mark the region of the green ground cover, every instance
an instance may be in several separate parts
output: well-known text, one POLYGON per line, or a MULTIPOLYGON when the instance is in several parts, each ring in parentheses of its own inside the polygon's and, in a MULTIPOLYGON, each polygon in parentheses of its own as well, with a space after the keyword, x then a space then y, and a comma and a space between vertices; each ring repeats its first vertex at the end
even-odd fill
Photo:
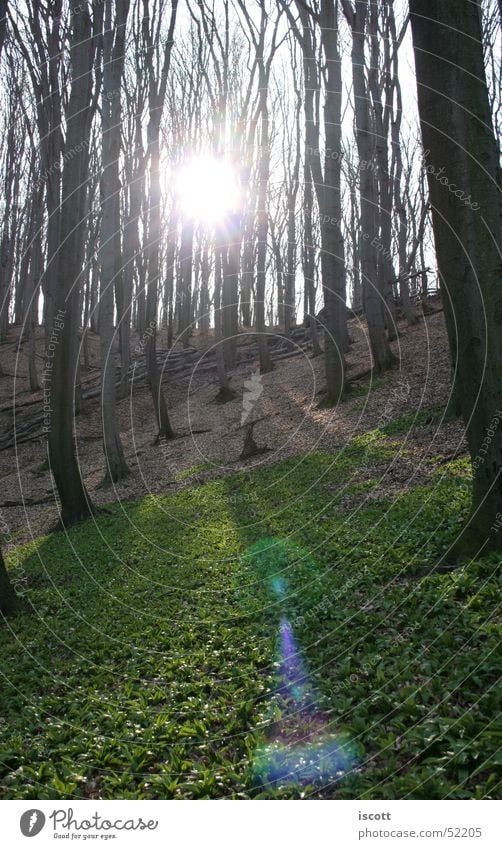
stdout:
POLYGON ((444 574, 428 571, 456 536, 469 504, 469 470, 464 460, 443 466, 430 486, 412 489, 395 499, 363 500, 377 482, 360 478, 367 462, 398 462, 396 443, 377 430, 352 442, 337 458, 317 452, 265 468, 218 479, 169 495, 110 507, 110 514, 10 552, 8 566, 26 607, 0 629, 0 794, 5 798, 413 798, 496 798, 501 759, 495 687, 500 673, 500 556, 491 555, 444 574), (350 513, 341 505, 346 494, 360 494, 350 513))

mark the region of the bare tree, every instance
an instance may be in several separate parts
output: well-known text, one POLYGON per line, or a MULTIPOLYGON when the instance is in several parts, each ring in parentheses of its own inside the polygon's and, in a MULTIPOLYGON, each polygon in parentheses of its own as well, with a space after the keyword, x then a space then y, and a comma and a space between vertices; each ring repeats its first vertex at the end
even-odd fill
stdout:
POLYGON ((100 3, 96 1, 93 7, 94 16, 92 25, 88 0, 70 0, 71 21, 70 28, 71 89, 66 112, 66 127, 60 224, 60 240, 55 263, 55 309, 51 337, 54 333, 54 355, 50 369, 46 371, 45 388, 51 401, 52 417, 49 429, 49 451, 50 465, 61 500, 61 519, 65 526, 86 518, 91 514, 92 508, 75 455, 73 433, 74 411, 74 389, 76 381, 80 298, 79 287, 84 255, 84 234, 91 122, 96 102, 93 92, 93 70, 98 34, 101 30, 102 11, 100 3))
MULTIPOLYGON (((26 17, 17 10, 9 10, 11 15, 10 22, 15 38, 16 49, 20 51, 28 69, 35 100, 36 116, 41 158, 41 180, 45 186, 47 218, 47 237, 46 266, 41 280, 44 296, 44 318, 47 342, 50 336, 54 309, 56 270, 60 239, 61 191, 61 158, 63 146, 63 125, 62 86, 64 55, 62 48, 61 35, 64 17, 62 0, 55 0, 49 4, 34 3, 28 5, 28 13, 26 17)), ((83 16, 89 13, 86 3, 76 11, 83 16)))
POLYGON ((147 136, 150 165, 150 183, 148 197, 148 273, 146 315, 149 332, 146 338, 146 351, 148 374, 158 426, 158 438, 172 439, 174 435, 169 419, 156 357, 157 314, 160 269, 159 256, 161 232, 160 147, 159 142, 161 118, 165 100, 177 12, 178 0, 172 0, 170 22, 162 56, 160 72, 156 68, 154 55, 156 39, 154 29, 154 22, 150 20, 149 9, 149 0, 143 0, 143 36, 146 47, 146 58, 148 78, 148 93, 149 115, 147 136))
POLYGON ((261 374, 273 369, 265 328, 265 309, 266 275, 269 219, 268 212, 268 194, 270 174, 270 121, 268 100, 271 66, 278 47, 278 28, 281 15, 277 13, 273 22, 272 33, 267 51, 267 25, 269 20, 265 0, 258 0, 259 12, 259 23, 255 22, 242 0, 237 1, 247 25, 258 63, 258 83, 259 97, 258 110, 260 125, 257 188, 256 232, 257 242, 255 311, 261 374))
MULTIPOLYGON (((102 134, 101 214, 100 261, 100 303, 99 324, 101 340, 101 364, 102 386, 101 407, 102 411, 103 445, 107 468, 106 479, 115 482, 126 476, 128 471, 121 442, 117 419, 116 402, 116 370, 114 348, 114 288, 123 274, 121 231, 119 160, 121 148, 121 93, 127 18, 129 10, 129 0, 106 0, 104 11, 103 54, 103 90, 101 106, 102 134)), ((123 304, 117 302, 118 322, 122 321, 123 304)), ((123 290, 122 282, 118 288, 123 290)))
POLYGON ((306 151, 306 163, 316 192, 321 224, 321 273, 324 300, 323 319, 324 326, 327 403, 337 403, 345 387, 345 369, 344 354, 348 346, 346 299, 345 252, 341 223, 342 216, 341 193, 341 163, 342 159, 341 126, 342 90, 338 27, 338 3, 333 0, 321 0, 319 11, 297 0, 297 8, 302 27, 299 28, 286 3, 282 4, 303 51, 306 151), (321 89, 320 66, 315 53, 312 22, 319 24, 323 59, 325 96, 324 101, 324 161, 321 165, 320 127, 316 118, 314 105, 321 89))
POLYGON ((362 235, 361 246, 361 270, 363 286, 363 304, 368 324, 368 329, 375 371, 383 371, 391 367, 395 362, 386 333, 384 312, 385 297, 379 286, 378 269, 378 234, 377 217, 378 197, 376 175, 377 162, 376 157, 375 142, 370 109, 370 94, 366 75, 365 42, 368 25, 368 14, 370 7, 370 0, 356 0, 353 7, 351 0, 341 0, 344 12, 352 32, 352 66, 355 116, 360 175, 360 202, 362 235))

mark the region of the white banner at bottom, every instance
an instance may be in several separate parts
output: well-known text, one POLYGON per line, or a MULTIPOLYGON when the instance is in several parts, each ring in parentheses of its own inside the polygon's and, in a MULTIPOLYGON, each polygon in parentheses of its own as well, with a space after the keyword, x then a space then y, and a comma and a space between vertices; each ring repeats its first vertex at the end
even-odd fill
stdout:
POLYGON ((176 801, 4 801, 0 803, 1 828, 0 839, 3 847, 32 847, 36 849, 73 845, 151 848, 182 847, 197 849, 204 847, 223 849, 258 849, 321 847, 325 849, 379 847, 402 849, 473 847, 477 849, 500 849, 502 842, 500 834, 502 803, 494 801, 390 801, 374 802, 342 801, 235 801, 231 803, 201 800, 180 802, 176 801))

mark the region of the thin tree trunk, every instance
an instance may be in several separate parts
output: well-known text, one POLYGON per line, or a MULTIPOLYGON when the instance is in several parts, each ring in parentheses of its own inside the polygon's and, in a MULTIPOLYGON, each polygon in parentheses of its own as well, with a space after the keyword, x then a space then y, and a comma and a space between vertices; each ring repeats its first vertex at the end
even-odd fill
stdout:
POLYGON ((237 349, 239 297, 239 276, 241 244, 240 215, 229 214, 224 229, 224 237, 225 243, 222 258, 223 285, 222 290, 222 318, 223 348, 226 366, 230 369, 234 367, 237 349))
POLYGON ((193 253, 194 229, 193 220, 184 220, 182 226, 179 261, 180 275, 179 287, 180 299, 180 339, 186 347, 189 343, 189 340, 192 334, 191 317, 192 291, 193 253))
POLYGON ((257 225, 257 257, 255 314, 261 374, 269 372, 273 367, 268 346, 268 342, 265 330, 265 300, 268 226, 268 207, 267 203, 270 168, 269 135, 269 119, 267 99, 268 89, 268 79, 262 70, 260 77, 261 134, 261 148, 259 157, 257 225))
POLYGON ((314 283, 315 265, 315 250, 313 242, 313 231, 312 218, 313 198, 312 179, 306 156, 304 174, 304 204, 303 231, 304 237, 303 262, 304 289, 306 296, 306 307, 307 319, 314 356, 319 356, 322 352, 319 341, 315 311, 315 287, 314 283))
POLYGON ((352 66, 356 125, 360 175, 360 196, 362 239, 361 273, 362 277, 364 305, 375 371, 384 371, 394 365, 395 358, 391 351, 385 329, 384 310, 384 294, 379 290, 377 253, 378 237, 376 211, 378 199, 376 183, 376 171, 375 148, 370 117, 369 94, 365 71, 365 34, 369 0, 356 0, 354 11, 349 0, 342 0, 344 11, 352 31, 352 66))
MULTIPOLYGON (((125 31, 130 0, 116 0, 114 21, 112 26, 112 0, 106 0, 103 39, 103 93, 101 110, 102 118, 101 233, 100 255, 101 265, 100 290, 100 317, 102 393, 101 401, 103 436, 103 448, 107 466, 105 480, 115 482, 124 478, 129 472, 125 459, 118 426, 116 404, 116 367, 114 345, 114 289, 120 289, 123 296, 123 272, 120 219, 120 198, 119 161, 121 146, 121 97, 120 93, 124 60, 125 31)), ((122 317, 121 305, 117 303, 119 323, 122 317)))
POLYGON ((174 439, 174 432, 171 426, 158 368, 156 353, 157 316, 160 269, 159 259, 161 232, 160 151, 160 126, 167 85, 178 5, 177 0, 172 0, 169 30, 164 45, 163 61, 159 79, 156 78, 153 62, 154 41, 148 11, 148 0, 144 0, 143 32, 146 42, 149 83, 149 117, 147 134, 148 142, 148 155, 150 159, 150 184, 148 198, 148 230, 146 320, 148 324, 146 346, 147 371, 158 427, 158 439, 174 439))
POLYGON ((346 299, 345 256, 344 243, 341 225, 342 210, 341 199, 341 105, 342 89, 341 58, 338 45, 338 23, 337 14, 338 4, 331 0, 322 0, 320 20, 321 26, 321 37, 326 65, 324 117, 325 150, 324 165, 324 184, 322 188, 321 217, 321 238, 322 250, 321 261, 325 316, 325 356, 327 395, 327 403, 336 403, 344 392, 345 384, 345 370, 344 353, 348 347, 346 299))

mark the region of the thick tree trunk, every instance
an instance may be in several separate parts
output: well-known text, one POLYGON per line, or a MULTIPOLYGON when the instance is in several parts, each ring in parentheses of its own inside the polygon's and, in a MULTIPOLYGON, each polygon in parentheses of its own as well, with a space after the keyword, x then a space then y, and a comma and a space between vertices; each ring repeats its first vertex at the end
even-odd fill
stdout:
POLYGON ((501 179, 496 141, 493 133, 483 59, 481 21, 479 4, 470 0, 411 0, 410 7, 417 77, 419 111, 432 210, 434 236, 449 340, 462 388, 460 400, 473 467, 472 505, 469 521, 459 544, 471 552, 486 548, 502 549, 502 487, 502 325, 501 262, 502 226, 501 179))
POLYGON ((79 322, 79 282, 83 261, 84 232, 87 183, 89 168, 89 150, 92 109, 92 74, 94 51, 88 4, 79 0, 71 0, 71 87, 67 112, 64 168, 63 172, 60 241, 55 270, 55 311, 48 345, 44 393, 52 410, 48 424, 50 465, 61 500, 61 518, 64 526, 89 517, 92 512, 92 506, 82 480, 74 449, 74 389, 77 371, 77 353, 79 322))

